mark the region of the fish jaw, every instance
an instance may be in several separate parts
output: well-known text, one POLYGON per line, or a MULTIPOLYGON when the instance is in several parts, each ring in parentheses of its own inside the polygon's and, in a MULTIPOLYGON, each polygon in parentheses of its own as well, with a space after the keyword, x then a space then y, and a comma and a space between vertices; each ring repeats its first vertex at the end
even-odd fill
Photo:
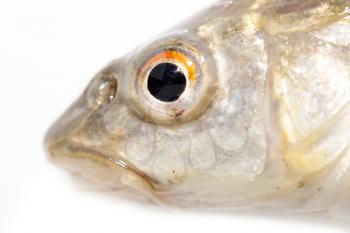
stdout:
POLYGON ((97 146, 87 142, 82 135, 85 135, 84 126, 95 110, 89 108, 83 96, 78 99, 52 126, 47 133, 44 140, 44 146, 50 161, 72 173, 80 176, 97 184, 102 184, 113 189, 117 188, 126 189, 130 192, 135 192, 144 196, 156 203, 161 203, 160 199, 155 193, 155 182, 136 168, 124 158, 123 158, 116 152, 111 153, 101 149, 97 146))

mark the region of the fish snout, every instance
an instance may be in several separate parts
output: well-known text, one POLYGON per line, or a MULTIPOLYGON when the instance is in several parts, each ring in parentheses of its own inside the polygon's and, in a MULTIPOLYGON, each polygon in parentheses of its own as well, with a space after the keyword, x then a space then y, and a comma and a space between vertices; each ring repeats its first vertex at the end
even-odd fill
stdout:
POLYGON ((108 148, 101 143, 103 135, 103 131, 99 131, 99 116, 101 116, 100 108, 92 108, 87 100, 85 91, 83 96, 70 107, 52 126, 47 133, 44 140, 44 146, 50 161, 59 166, 75 174, 78 174, 89 180, 115 188, 125 188, 130 189, 142 194, 155 201, 159 201, 155 194, 154 181, 126 160, 115 151, 111 152, 108 148))
POLYGON ((45 148, 51 158, 56 153, 52 153, 52 148, 57 148, 57 145, 66 142, 66 143, 74 141, 82 144, 86 143, 93 144, 96 142, 90 142, 86 141, 82 143, 80 139, 82 135, 96 135, 96 124, 94 124, 94 120, 98 120, 97 114, 99 110, 110 103, 116 98, 118 86, 118 82, 115 73, 109 70, 103 70, 95 76, 85 90, 78 100, 74 102, 71 106, 51 127, 46 134, 44 141, 45 148))

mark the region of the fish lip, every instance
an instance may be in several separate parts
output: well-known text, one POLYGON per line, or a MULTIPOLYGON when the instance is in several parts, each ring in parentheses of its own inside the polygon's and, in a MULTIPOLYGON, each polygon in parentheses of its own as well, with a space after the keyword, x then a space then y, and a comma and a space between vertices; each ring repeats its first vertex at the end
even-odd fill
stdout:
POLYGON ((118 152, 111 153, 96 145, 90 143, 86 144, 81 141, 81 129, 86 123, 86 121, 94 111, 85 107, 84 99, 80 98, 51 126, 44 137, 43 144, 48 160, 54 164, 74 174, 79 174, 95 183, 99 183, 108 187, 115 188, 120 188, 125 187, 135 191, 157 203, 161 203, 158 193, 159 183, 140 170, 118 152))
POLYGON ((92 174, 89 174, 88 170, 74 168, 74 164, 78 164, 79 160, 86 160, 102 166, 102 169, 110 169, 111 173, 110 181, 105 183, 114 187, 120 187, 122 186, 132 188, 145 194, 153 199, 155 199, 154 195, 156 191, 157 182, 147 175, 138 169, 125 159, 123 159, 118 153, 112 155, 98 150, 68 138, 63 138, 52 141, 49 141, 50 137, 46 137, 45 140, 44 145, 48 159, 55 164, 60 166, 73 173, 79 173, 86 177, 91 178, 95 180, 92 174), (133 184, 124 181, 127 176, 138 184, 133 184), (77 163, 72 163, 72 161, 77 161, 77 163))

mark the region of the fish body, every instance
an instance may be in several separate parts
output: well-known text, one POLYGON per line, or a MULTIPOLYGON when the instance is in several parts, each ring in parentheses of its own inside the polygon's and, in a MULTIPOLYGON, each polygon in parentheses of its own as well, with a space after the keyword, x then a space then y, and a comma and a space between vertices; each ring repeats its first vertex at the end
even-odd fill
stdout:
POLYGON ((157 202, 186 207, 229 207, 246 206, 304 213, 333 211, 339 208, 349 214, 350 204, 350 0, 235 0, 220 2, 179 25, 153 41, 145 44, 123 57, 112 62, 95 76, 81 96, 51 128, 46 136, 45 145, 51 160, 64 168, 100 183, 113 187, 128 187, 157 202))

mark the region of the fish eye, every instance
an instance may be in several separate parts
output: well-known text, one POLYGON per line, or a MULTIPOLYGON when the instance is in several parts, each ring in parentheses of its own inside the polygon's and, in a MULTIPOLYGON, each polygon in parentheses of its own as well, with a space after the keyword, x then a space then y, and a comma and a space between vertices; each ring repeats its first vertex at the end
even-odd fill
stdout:
POLYGON ((204 47, 200 47, 195 43, 191 41, 172 40, 151 44, 149 47, 143 48, 134 58, 134 64, 136 68, 133 78, 134 82, 130 83, 132 89, 130 101, 133 101, 134 112, 138 114, 141 119, 158 124, 180 124, 191 120, 202 115, 209 105, 215 92, 215 65, 212 59, 207 59, 208 50, 204 47))
POLYGON ((161 63, 154 67, 149 74, 147 86, 150 93, 157 99, 164 102, 173 102, 178 100, 185 90, 187 81, 186 82, 186 77, 184 73, 180 67, 175 64, 171 63, 161 63))
POLYGON ((183 94, 186 90, 187 86, 195 79, 195 66, 191 59, 183 53, 176 51, 165 51, 151 57, 148 62, 144 65, 139 76, 147 78, 147 88, 150 94, 156 99, 162 102, 169 103, 178 101, 183 94))

